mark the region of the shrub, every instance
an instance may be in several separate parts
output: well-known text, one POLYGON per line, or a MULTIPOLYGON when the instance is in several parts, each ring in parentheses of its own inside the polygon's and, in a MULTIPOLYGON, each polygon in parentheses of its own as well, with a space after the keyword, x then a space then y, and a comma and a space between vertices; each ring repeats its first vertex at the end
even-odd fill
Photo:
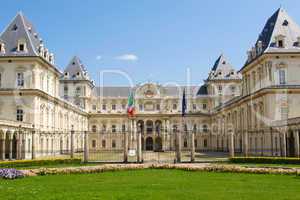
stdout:
POLYGON ((274 157, 234 157, 229 159, 231 163, 249 163, 266 164, 300 164, 300 159, 298 158, 292 158, 274 157))
POLYGON ((6 179, 13 179, 25 177, 24 176, 23 172, 20 171, 15 169, 0 169, 0 177, 6 179))
POLYGON ((41 166, 53 165, 64 164, 77 164, 81 163, 81 159, 48 159, 46 160, 24 160, 8 161, 4 161, 0 162, 0 167, 3 168, 11 168, 22 167, 41 166))

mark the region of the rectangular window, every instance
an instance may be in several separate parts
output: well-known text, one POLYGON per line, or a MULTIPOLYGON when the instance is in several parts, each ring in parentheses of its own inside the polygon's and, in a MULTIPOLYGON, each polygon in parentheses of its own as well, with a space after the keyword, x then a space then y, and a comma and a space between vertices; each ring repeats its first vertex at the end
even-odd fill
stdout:
POLYGON ((193 110, 196 110, 197 108, 196 104, 193 104, 193 110))
POLYGON ((24 49, 24 44, 19 44, 19 51, 24 51, 25 47, 24 49))
POLYGON ((156 106, 156 110, 158 110, 159 112, 160 108, 160 104, 157 104, 156 106))
POLYGON ((202 106, 204 111, 205 110, 207 109, 207 104, 205 103, 204 102, 202 106))
POLYGON ((114 140, 112 140, 112 148, 116 148, 116 141, 114 140))
POLYGON ((22 72, 18 72, 17 75, 17 86, 22 87, 24 86, 24 73, 22 72))
POLYGON ((272 81, 272 62, 270 61, 268 62, 267 63, 268 73, 269 77, 269 81, 272 81))
POLYGON ((93 105, 92 108, 94 110, 96 110, 96 105, 93 105))
POLYGON ((285 70, 284 69, 280 69, 279 72, 279 83, 282 84, 286 84, 285 70))
POLYGON ((139 104, 139 110, 142 111, 143 109, 143 105, 141 104, 139 104))
POLYGON ((177 103, 173 104, 173 110, 177 110, 177 104, 175 104, 177 103))
POLYGON ((283 48, 283 40, 279 40, 278 42, 278 46, 279 48, 283 48))
POLYGON ((102 110, 106 110, 106 104, 102 104, 102 110))
POLYGON ((126 104, 122 104, 122 109, 125 110, 126 108, 126 104))
POLYGON ((124 124, 122 124, 122 132, 125 132, 126 130, 126 125, 124 124))
POLYGON ((112 110, 116 110, 116 104, 112 104, 112 110))
POLYGON ((116 131, 116 125, 112 125, 112 133, 115 133, 116 131))
POLYGON ((16 117, 17 121, 23 121, 23 114, 24 114, 22 109, 17 109, 16 117))

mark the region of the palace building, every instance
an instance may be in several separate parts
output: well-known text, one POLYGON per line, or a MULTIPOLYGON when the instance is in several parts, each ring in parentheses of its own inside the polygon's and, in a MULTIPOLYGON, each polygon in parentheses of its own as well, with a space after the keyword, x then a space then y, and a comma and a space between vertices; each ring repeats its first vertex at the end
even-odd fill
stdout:
POLYGON ((252 48, 247 52, 248 57, 241 69, 237 72, 224 55, 220 55, 212 66, 211 70, 203 85, 191 86, 165 85, 149 82, 132 87, 96 86, 90 77, 86 67, 77 56, 73 57, 62 72, 56 67, 54 54, 48 49, 34 27, 22 13, 18 13, 5 29, 0 36, 0 159, 32 159, 45 156, 55 156, 84 151, 84 136, 88 135, 88 149, 96 152, 131 149, 146 151, 171 152, 176 150, 202 152, 229 152, 231 157, 235 154, 262 156, 299 156, 300 100, 300 28, 284 9, 280 8, 268 19, 252 48), (130 93, 134 94, 135 115, 129 119, 127 112, 127 103, 130 93), (183 90, 186 94, 187 110, 183 119, 182 115, 182 104, 183 90))

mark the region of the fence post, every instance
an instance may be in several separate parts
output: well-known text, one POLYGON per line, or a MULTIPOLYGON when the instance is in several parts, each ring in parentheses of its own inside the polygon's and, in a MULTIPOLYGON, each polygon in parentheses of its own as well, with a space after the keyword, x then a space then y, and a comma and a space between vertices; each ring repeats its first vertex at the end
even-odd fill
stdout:
POLYGON ((127 163, 128 161, 128 131, 125 131, 124 134, 124 163, 127 163))
POLYGON ((234 152, 235 154, 234 149, 234 133, 235 132, 231 131, 229 133, 229 143, 230 147, 229 145, 229 151, 230 157, 234 157, 234 152))
POLYGON ((177 135, 176 150, 176 162, 180 163, 181 161, 181 131, 177 131, 177 135))
POLYGON ((194 139, 195 135, 193 134, 195 134, 193 130, 191 133, 191 162, 194 162, 195 160, 195 146, 194 139))
POLYGON ((71 158, 74 158, 74 133, 73 126, 72 124, 71 135, 71 150, 70 154, 71 158))
POLYGON ((31 144, 32 146, 31 147, 32 159, 35 159, 36 158, 35 145, 35 133, 34 124, 33 126, 32 135, 32 137, 31 141, 32 139, 31 144))
POLYGON ((137 137, 138 135, 137 140, 137 162, 140 163, 142 162, 142 151, 141 136, 141 132, 139 131, 138 130, 137 137))
POLYGON ((88 162, 89 152, 89 147, 88 136, 88 132, 86 131, 84 131, 84 161, 85 163, 88 162))

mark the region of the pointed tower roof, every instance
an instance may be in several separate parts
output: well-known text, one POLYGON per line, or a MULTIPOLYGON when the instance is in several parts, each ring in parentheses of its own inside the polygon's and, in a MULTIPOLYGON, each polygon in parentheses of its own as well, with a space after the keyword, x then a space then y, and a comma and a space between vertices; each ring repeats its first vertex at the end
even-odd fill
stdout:
POLYGON ((74 56, 69 63, 64 71, 64 73, 68 73, 68 77, 71 79, 79 79, 90 80, 88 73, 88 72, 85 67, 82 63, 80 59, 76 56, 74 56))
POLYGON ((211 70, 208 78, 207 81, 211 80, 215 80, 232 79, 239 79, 240 77, 240 76, 233 67, 228 61, 228 60, 222 53, 217 59, 214 64, 211 70))
POLYGON ((291 18, 283 8, 279 8, 267 21, 265 25, 256 42, 256 47, 260 41, 262 45, 262 52, 280 51, 291 50, 300 50, 299 48, 294 49, 297 47, 298 37, 300 37, 300 28, 298 24, 291 18), (279 36, 283 36, 284 38, 285 45, 284 49, 280 48, 280 49, 276 48, 276 37, 278 37, 279 36))
POLYGON ((283 8, 279 8, 267 21, 263 29, 259 35, 254 46, 248 52, 248 58, 240 71, 244 69, 246 66, 248 64, 264 53, 295 53, 300 52, 300 28, 298 24, 291 18, 283 8), (284 44, 279 47, 277 43, 281 40, 284 44))
POLYGON ((0 56, 39 56, 38 51, 40 44, 42 44, 42 41, 35 29, 34 27, 26 18, 21 12, 18 12, 17 14, 12 21, 1 34, 0 36, 0 40, 5 43, 5 52, 4 54, 0 54, 0 56), (26 42, 26 45, 27 51, 18 52, 17 49, 17 45, 19 40, 26 42))

